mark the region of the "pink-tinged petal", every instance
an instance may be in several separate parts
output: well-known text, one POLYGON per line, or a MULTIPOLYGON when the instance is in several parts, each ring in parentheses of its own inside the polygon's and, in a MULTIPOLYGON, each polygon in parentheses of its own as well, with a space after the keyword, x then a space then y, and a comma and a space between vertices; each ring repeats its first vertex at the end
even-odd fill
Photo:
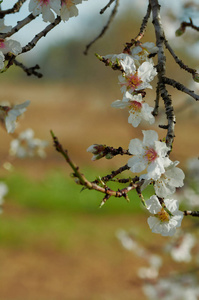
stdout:
POLYGON ((38 5, 38 1, 36 0, 30 0, 29 5, 29 11, 31 12, 35 10, 38 5))
POLYGON ((50 7, 48 6, 43 6, 42 11, 42 15, 44 23, 45 22, 49 22, 53 23, 55 19, 55 17, 51 10, 50 11, 50 7))
POLYGON ((134 74, 132 73, 136 72, 136 66, 135 66, 133 58, 131 56, 127 55, 128 56, 125 56, 124 60, 121 60, 121 64, 125 72, 125 73, 130 74, 134 74))
POLYGON ((138 76, 141 77, 142 81, 144 82, 148 82, 152 81, 157 74, 157 72, 154 67, 152 62, 150 61, 151 62, 146 62, 142 63, 138 69, 138 76))
POLYGON ((153 124, 155 122, 155 118, 152 114, 153 108, 148 105, 147 103, 143 103, 142 106, 142 115, 143 119, 147 121, 151 124, 153 124))
POLYGON ((66 6, 67 5, 63 5, 61 8, 61 18, 64 22, 69 20, 70 16, 70 14, 66 6))
POLYGON ((147 174, 145 175, 148 175, 142 178, 148 179, 152 179, 157 180, 159 177, 160 179, 161 174, 165 172, 165 170, 162 164, 160 159, 158 157, 154 162, 150 163, 147 169, 147 174))
POLYGON ((129 152, 134 155, 140 155, 144 154, 144 151, 143 146, 141 140, 140 140, 136 138, 134 140, 133 138, 130 142, 129 147, 129 152))
POLYGON ((165 157, 170 149, 168 149, 170 148, 166 146, 166 143, 158 141, 155 141, 155 148, 158 153, 161 157, 165 157))
POLYGON ((166 170, 166 175, 169 179, 170 185, 171 185, 175 187, 181 187, 185 184, 183 182, 185 177, 184 173, 180 168, 174 167, 172 169, 166 170))
POLYGON ((141 172, 145 169, 147 165, 146 165, 145 161, 143 161, 142 157, 138 156, 133 156, 135 157, 131 157, 128 161, 128 163, 127 163, 130 168, 130 169, 133 173, 137 173, 141 172))
POLYGON ((12 39, 6 41, 7 54, 9 52, 15 55, 18 55, 22 50, 22 48, 19 42, 14 40, 10 40, 12 39))
POLYGON ((156 180, 154 185, 155 193, 156 193, 158 197, 164 198, 169 195, 173 195, 171 194, 175 193, 176 188, 172 186, 165 184, 165 181, 161 180, 161 176, 159 180, 158 178, 157 182, 156 180))
POLYGON ((150 197, 151 198, 147 200, 146 203, 147 209, 148 209, 150 213, 155 214, 157 214, 161 209, 162 208, 157 197, 157 196, 154 195, 150 197))
POLYGON ((78 10, 76 6, 72 6, 74 7, 71 7, 70 12, 70 17, 77 17, 78 15, 78 10))
POLYGON ((129 103, 130 102, 126 101, 117 100, 115 101, 111 104, 111 108, 112 107, 123 109, 127 107, 128 107, 129 103))
POLYGON ((60 15, 61 3, 61 1, 54 0, 50 0, 50 7, 54 10, 57 15, 60 15))
POLYGON ((131 124, 132 124, 132 126, 136 128, 140 123, 141 122, 141 118, 139 113, 137 113, 131 114, 131 112, 128 118, 128 123, 131 124))
MULTIPOLYGON (((147 220, 149 226, 151 230, 152 228, 152 232, 154 232, 155 228, 159 225, 159 221, 156 217, 152 217, 150 216, 147 220)), ((157 233, 156 231, 155 233, 157 233)))
POLYGON ((143 139, 143 145, 148 147, 152 147, 154 146, 154 142, 158 140, 158 135, 156 131, 152 130, 143 130, 142 132, 144 136, 143 139))
POLYGON ((165 199, 165 204, 169 210, 173 213, 178 210, 179 206, 179 204, 177 200, 175 199, 165 199))

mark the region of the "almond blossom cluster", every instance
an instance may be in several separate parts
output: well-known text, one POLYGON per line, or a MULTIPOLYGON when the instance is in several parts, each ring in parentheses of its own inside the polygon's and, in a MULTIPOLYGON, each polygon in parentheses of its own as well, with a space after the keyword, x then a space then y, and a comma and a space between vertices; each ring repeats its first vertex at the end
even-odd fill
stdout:
POLYGON ((69 18, 78 16, 78 10, 76 6, 76 5, 81 4, 83 0, 30 0, 29 5, 29 11, 35 16, 42 14, 43 21, 45 22, 49 22, 53 23, 55 19, 55 14, 61 17, 61 18, 64 22, 69 20, 69 18))
POLYGON ((48 141, 44 141, 34 137, 34 131, 30 128, 29 128, 19 134, 18 138, 15 139, 11 141, 10 148, 10 152, 9 150, 10 155, 15 156, 21 158, 37 156, 44 158, 46 155, 44 148, 48 145, 48 141))
MULTIPOLYGON (((164 236, 169 236, 174 235, 176 228, 181 226, 181 222, 183 218, 183 212, 179 211, 179 207, 178 200, 168 198, 175 193, 176 189, 183 186, 184 174, 182 170, 177 167, 178 161, 171 161, 168 154, 171 150, 164 141, 159 141, 158 133, 154 130, 143 130, 143 140, 136 138, 131 140, 129 145, 128 152, 132 155, 127 164, 130 170, 134 173, 141 173, 139 177, 143 182, 141 189, 143 190, 148 184, 153 184, 155 193, 150 199, 146 201, 146 207, 151 215, 148 219, 149 226, 154 233, 159 233, 164 236)), ((143 121, 147 122, 151 125, 155 122, 155 118, 153 114, 153 108, 148 105, 144 99, 146 95, 146 89, 152 89, 151 83, 157 74, 153 59, 148 57, 154 56, 159 49, 152 43, 138 43, 129 53, 113 54, 102 57, 110 66, 114 65, 119 66, 122 73, 118 78, 121 92, 123 96, 122 100, 117 100, 112 103, 112 107, 123 109, 127 108, 129 112, 128 122, 135 128, 143 121)), ((93 160, 103 157, 97 150, 97 145, 93 145, 86 150, 94 154, 93 160)))

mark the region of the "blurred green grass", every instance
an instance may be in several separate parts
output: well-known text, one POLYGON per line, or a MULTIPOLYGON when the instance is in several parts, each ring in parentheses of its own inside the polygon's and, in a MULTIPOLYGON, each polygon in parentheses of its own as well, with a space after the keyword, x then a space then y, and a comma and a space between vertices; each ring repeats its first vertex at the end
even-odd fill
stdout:
MULTIPOLYGON (((0 218, 0 243, 1 247, 16 248, 33 248, 45 244, 53 248, 63 249, 74 247, 74 243, 81 243, 80 239, 89 239, 89 236, 96 237, 103 245, 107 233, 107 240, 114 236, 116 228, 120 227, 120 222, 115 225, 115 220, 119 219, 123 220, 127 219, 127 225, 133 223, 133 215, 139 215, 143 214, 144 210, 140 200, 135 191, 129 193, 130 203, 122 198, 117 198, 111 197, 102 208, 98 208, 104 195, 100 192, 85 190, 81 192, 82 187, 75 184, 73 179, 62 171, 55 171, 50 172, 43 180, 36 180, 28 177, 21 173, 16 173, 9 176, 4 180, 9 188, 9 193, 5 198, 4 211, 0 218), (111 219, 114 220, 112 224, 111 219)), ((95 178, 96 170, 86 169, 85 174, 90 180, 95 178)), ((152 192, 150 186, 145 193, 146 200, 152 192)), ((112 188, 117 189, 119 184, 112 183, 112 188)))
MULTIPOLYGON (((129 194, 130 201, 129 203, 122 198, 117 198, 111 197, 100 210, 99 206, 105 194, 103 194, 93 190, 82 190, 82 186, 75 184, 74 180, 63 172, 57 171, 52 171, 42 180, 31 179, 19 173, 9 176, 5 181, 9 188, 9 198, 11 202, 27 208, 52 212, 62 212, 73 213, 75 212, 84 213, 82 212, 99 214, 110 213, 108 214, 123 213, 141 213, 143 210, 140 200, 135 191, 131 191, 129 194)), ((89 180, 92 180, 96 178, 96 170, 87 169, 84 173, 89 180)), ((125 186, 114 182, 110 182, 109 186, 114 189, 122 188, 125 186)), ((149 187, 144 194, 147 200, 153 192, 153 188, 149 187)))

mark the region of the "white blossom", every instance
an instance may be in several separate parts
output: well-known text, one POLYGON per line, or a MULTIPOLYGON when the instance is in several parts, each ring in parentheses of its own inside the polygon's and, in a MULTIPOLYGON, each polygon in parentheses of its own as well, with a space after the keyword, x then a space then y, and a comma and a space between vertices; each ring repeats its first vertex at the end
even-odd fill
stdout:
POLYGON ((175 193, 177 187, 181 187, 185 184, 183 182, 185 177, 184 173, 181 169, 176 167, 179 163, 178 161, 174 161, 176 162, 172 162, 169 166, 165 168, 165 173, 164 173, 155 181, 154 186, 155 191, 156 195, 163 198, 172 194, 175 193))
POLYGON ((48 144, 48 142, 41 140, 37 138, 34 138, 34 132, 32 129, 28 129, 19 134, 18 138, 11 141, 10 148, 10 152, 9 150, 10 155, 15 156, 21 158, 28 157, 32 157, 36 155, 40 156, 42 158, 46 156, 45 150, 44 149, 48 144))
POLYGON ((165 168, 171 163, 170 159, 166 156, 169 149, 166 145, 166 143, 158 141, 158 134, 153 130, 146 130, 148 131, 143 130, 142 132, 144 136, 142 141, 136 138, 131 140, 129 146, 129 151, 133 156, 128 161, 128 165, 133 173, 142 172, 147 168, 147 174, 143 174, 139 177, 142 179, 150 179, 157 180, 161 175, 161 174, 165 173, 165 168))
POLYGON ((78 16, 78 10, 76 6, 78 4, 82 3, 82 0, 61 0, 61 6, 60 15, 62 20, 65 21, 69 20, 69 18, 78 16))
POLYGON ((21 46, 19 42, 11 39, 0 39, 0 69, 3 69, 4 65, 5 55, 9 53, 10 53, 16 56, 17 55, 22 51, 22 50, 21 46))
POLYGON ((28 99, 27 101, 23 103, 18 105, 14 105, 13 107, 5 106, 0 106, 0 120, 4 125, 5 126, 8 133, 12 133, 15 131, 17 118, 26 111, 26 107, 30 104, 30 101, 28 99))
POLYGON ((123 53, 119 53, 121 54, 110 54, 103 56, 106 60, 107 59, 111 60, 112 63, 116 63, 117 61, 121 63, 123 61, 126 59, 128 59, 129 56, 130 58, 129 54, 123 53))
POLYGON ((146 103, 144 101, 142 98, 141 94, 136 95, 132 95, 128 92, 126 92, 124 97, 121 102, 121 100, 117 100, 112 103, 111 106, 116 108, 120 108, 122 109, 127 107, 129 110, 130 116, 129 114, 128 123, 129 123, 136 127, 139 125, 142 119, 149 122, 149 124, 153 124, 155 122, 155 118, 152 114, 153 108, 151 107, 146 103))
POLYGON ((53 12, 51 11, 53 11, 58 15, 60 15, 61 3, 61 1, 55 0, 30 0, 29 5, 29 11, 35 16, 42 14, 43 21, 46 22, 54 22, 55 18, 55 16, 53 12))
POLYGON ((144 62, 137 69, 134 61, 132 57, 128 55, 121 61, 122 68, 123 66, 124 73, 118 77, 119 81, 119 83, 121 86, 121 92, 124 93, 128 91, 131 93, 147 88, 152 88, 152 87, 149 82, 151 82, 157 74, 157 72, 155 68, 154 67, 153 62, 152 60, 144 62))
POLYGON ((158 199, 154 194, 150 199, 146 201, 146 205, 149 212, 154 216, 150 216, 147 221, 151 230, 155 233, 159 233, 163 236, 171 236, 175 234, 176 228, 181 226, 181 224, 183 217, 183 212, 178 210, 179 205, 177 200, 173 199, 164 199, 165 207, 169 210, 172 215, 169 214, 161 205, 158 199))
POLYGON ((150 42, 147 42, 138 46, 133 47, 131 51, 132 58, 133 58, 136 64, 137 65, 139 66, 141 62, 143 62, 149 60, 148 56, 151 54, 157 53, 158 49, 159 48, 155 46, 154 43, 150 42))

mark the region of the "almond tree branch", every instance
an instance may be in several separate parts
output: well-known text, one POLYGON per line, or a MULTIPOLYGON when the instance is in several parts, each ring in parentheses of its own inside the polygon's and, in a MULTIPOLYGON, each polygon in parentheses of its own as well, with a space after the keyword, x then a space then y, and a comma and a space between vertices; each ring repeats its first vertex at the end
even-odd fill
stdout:
POLYGON ((19 62, 15 59, 14 59, 13 63, 17 66, 19 67, 29 76, 33 75, 39 78, 40 78, 44 76, 40 73, 36 71, 36 70, 40 69, 39 65, 36 65, 33 67, 28 68, 23 64, 19 62))
POLYGON ((172 148, 173 141, 175 136, 174 131, 174 129, 176 121, 174 113, 174 111, 171 98, 166 88, 163 78, 165 75, 165 69, 166 57, 164 51, 164 43, 165 37, 164 32, 161 21, 160 12, 160 6, 158 2, 158 0, 148 0, 150 1, 153 19, 152 23, 153 23, 155 29, 156 39, 156 44, 159 49, 158 52, 158 64, 157 68, 158 74, 158 82, 160 94, 164 102, 168 123, 168 127, 166 139, 166 143, 168 147, 172 148))
POLYGON ((12 28, 10 32, 0 34, 0 38, 3 39, 7 38, 5 37, 9 37, 11 36, 17 32, 23 27, 29 23, 37 17, 32 14, 29 14, 27 17, 20 21, 18 21, 16 26, 12 28))
POLYGON ((168 50, 174 59, 175 61, 180 67, 193 75, 194 74, 197 72, 196 70, 189 67, 182 62, 174 52, 167 40, 166 39, 164 40, 165 46, 168 50))
POLYGON ((37 42, 43 37, 44 37, 56 26, 61 22, 61 17, 59 16, 58 15, 54 22, 50 24, 43 30, 34 37, 31 42, 30 42, 25 46, 22 48, 22 52, 20 53, 24 53, 29 51, 36 46, 37 42))
POLYGON ((164 77, 162 78, 164 83, 170 85, 179 90, 187 94, 193 98, 197 101, 199 100, 199 95, 195 94, 194 91, 192 91, 187 88, 182 84, 178 82, 177 83, 174 79, 166 78, 168 77, 164 77))
POLYGON ((0 13, 0 19, 4 18, 5 15, 15 13, 19 11, 22 6, 26 1, 27 0, 21 0, 17 1, 14 5, 13 8, 5 10, 1 10, 0 13))
POLYGON ((135 45, 137 41, 140 41, 143 37, 146 30, 147 24, 151 14, 151 6, 149 2, 149 5, 148 5, 146 14, 143 19, 142 22, 139 33, 138 34, 135 38, 136 39, 132 39, 130 43, 127 42, 125 47, 123 51, 124 53, 128 53, 130 52, 130 48, 134 45, 135 45))
POLYGON ((86 50, 85 48, 84 54, 87 55, 88 53, 89 48, 99 39, 103 36, 108 29, 110 24, 113 20, 117 12, 117 9, 119 4, 119 0, 115 0, 115 5, 112 11, 107 23, 102 30, 98 36, 93 39, 90 43, 86 45, 86 50))
POLYGON ((184 211, 184 216, 188 216, 199 217, 199 211, 184 211))
MULTIPOLYGON (((99 183, 101 181, 106 182, 110 181, 116 176, 119 174, 120 174, 125 171, 130 169, 130 166, 129 168, 127 164, 114 171, 112 171, 111 174, 104 176, 101 178, 99 179, 101 180, 97 179, 94 181, 92 182, 95 183, 99 183)), ((137 176, 133 179, 130 180, 134 182, 139 181, 139 177, 138 178, 137 176)), ((128 183, 130 181, 129 179, 128 183)))
POLYGON ((186 27, 190 27, 195 30, 198 31, 199 31, 199 26, 195 26, 193 23, 191 18, 189 18, 190 22, 183 22, 181 23, 180 28, 183 32, 185 31, 186 27))
POLYGON ((111 4, 116 0, 110 0, 109 2, 105 7, 101 9, 100 14, 103 14, 106 10, 107 8, 111 6, 111 4))
POLYGON ((126 187, 122 189, 117 189, 119 190, 115 191, 109 188, 106 184, 101 181, 100 182, 102 186, 93 182, 88 181, 84 175, 84 174, 80 173, 79 168, 79 167, 74 164, 70 158, 68 154, 68 151, 63 149, 62 145, 59 142, 57 138, 51 130, 51 134, 54 142, 54 145, 57 151, 62 154, 66 161, 72 169, 74 173, 73 172, 73 176, 78 180, 76 182, 81 185, 90 190, 95 190, 97 191, 105 194, 105 196, 102 201, 101 206, 112 196, 117 197, 124 197, 127 201, 128 199, 128 192, 135 189, 138 193, 140 197, 140 191, 139 187, 141 186, 143 182, 142 180, 135 183, 134 181, 130 182, 129 186, 126 187))

